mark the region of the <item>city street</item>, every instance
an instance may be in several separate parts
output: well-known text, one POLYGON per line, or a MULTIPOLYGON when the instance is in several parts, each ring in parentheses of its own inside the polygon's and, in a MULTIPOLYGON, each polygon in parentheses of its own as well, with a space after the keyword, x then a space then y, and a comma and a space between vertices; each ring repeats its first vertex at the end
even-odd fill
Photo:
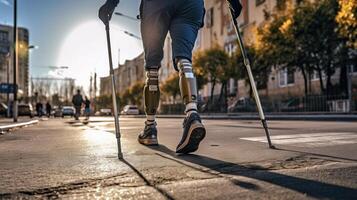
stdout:
POLYGON ((137 136, 144 124, 144 118, 120 118, 124 161, 117 160, 117 151, 113 119, 106 117, 93 117, 88 124, 68 118, 42 121, 35 125, 13 131, 0 136, 0 199, 33 198, 52 198, 71 199, 80 198, 91 199, 103 197, 114 199, 357 199, 357 122, 305 121, 269 121, 273 142, 277 150, 268 149, 264 132, 258 120, 204 120, 208 134, 197 152, 191 155, 175 155, 175 149, 181 137, 182 119, 158 118, 159 147, 146 147, 137 143, 137 136))

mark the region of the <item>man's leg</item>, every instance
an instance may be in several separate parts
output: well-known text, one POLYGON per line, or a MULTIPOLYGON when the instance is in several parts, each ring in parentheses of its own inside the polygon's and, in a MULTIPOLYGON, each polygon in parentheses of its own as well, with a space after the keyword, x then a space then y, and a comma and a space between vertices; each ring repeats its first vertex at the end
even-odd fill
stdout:
POLYGON ((140 134, 138 138, 139 143, 146 145, 158 145, 157 137, 157 133, 155 117, 159 103, 160 97, 158 73, 163 55, 163 46, 169 27, 171 17, 169 12, 166 11, 170 9, 171 1, 163 0, 157 0, 153 1, 142 1, 141 10, 141 30, 145 55, 146 82, 145 83, 144 92, 145 110, 147 118, 144 130, 140 134))
POLYGON ((158 143, 157 137, 157 133, 155 117, 159 103, 160 98, 160 94, 158 78, 158 70, 156 69, 151 69, 146 71, 146 80, 144 90, 145 111, 147 119, 145 123, 145 127, 142 133, 139 135, 138 139, 139 143, 146 145, 157 145, 158 143))
POLYGON ((185 121, 184 119, 183 135, 181 140, 177 147, 176 152, 179 153, 184 153, 184 154, 196 151, 198 149, 200 142, 205 138, 206 131, 203 125, 200 117, 197 111, 197 85, 195 75, 194 75, 191 62, 187 59, 178 59, 177 66, 179 68, 180 80, 180 85, 181 95, 186 106, 185 112, 186 116, 185 121))
POLYGON ((181 95, 186 106, 185 113, 186 113, 186 117, 184 121, 184 127, 182 139, 178 145, 176 151, 178 153, 189 153, 197 150, 200 142, 204 139, 206 132, 197 111, 197 84, 195 76, 193 72, 191 58, 192 60, 192 51, 197 37, 198 31, 203 24, 204 9, 203 0, 190 1, 186 0, 187 1, 178 1, 178 4, 176 16, 172 21, 170 27, 170 34, 172 38, 174 63, 177 71, 178 69, 180 76, 180 85, 181 95))

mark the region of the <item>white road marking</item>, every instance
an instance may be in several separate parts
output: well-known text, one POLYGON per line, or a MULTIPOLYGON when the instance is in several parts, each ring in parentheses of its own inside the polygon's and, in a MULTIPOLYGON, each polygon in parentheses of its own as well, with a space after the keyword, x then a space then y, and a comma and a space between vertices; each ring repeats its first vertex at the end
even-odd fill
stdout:
MULTIPOLYGON (((341 132, 339 133, 336 132, 332 133, 321 133, 303 134, 299 134, 281 135, 271 136, 272 143, 275 144, 287 145, 301 147, 315 147, 334 146, 348 144, 357 144, 357 133, 347 132, 341 132)), ((267 143, 266 137, 262 136, 260 137, 251 137, 239 138, 244 140, 267 143)))

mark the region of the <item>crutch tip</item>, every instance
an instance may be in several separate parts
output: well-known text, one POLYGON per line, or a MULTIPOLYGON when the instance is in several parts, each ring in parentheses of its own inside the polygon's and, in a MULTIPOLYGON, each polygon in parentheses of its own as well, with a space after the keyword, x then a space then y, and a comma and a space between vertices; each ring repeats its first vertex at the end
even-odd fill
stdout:
POLYGON ((277 149, 274 145, 270 145, 269 148, 272 149, 277 149))
POLYGON ((123 154, 118 154, 118 159, 120 160, 124 160, 123 154))

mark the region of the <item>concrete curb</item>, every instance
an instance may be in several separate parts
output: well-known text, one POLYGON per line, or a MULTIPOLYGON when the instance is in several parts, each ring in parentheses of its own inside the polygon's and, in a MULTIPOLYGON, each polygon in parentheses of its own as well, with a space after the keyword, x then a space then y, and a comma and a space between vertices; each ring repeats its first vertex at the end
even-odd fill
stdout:
MULTIPOLYGON (((301 120, 322 121, 357 121, 357 115, 355 114, 350 115, 336 114, 325 114, 303 115, 271 115, 267 114, 266 117, 267 120, 297 120, 297 121, 301 120)), ((258 115, 208 115, 202 114, 200 118, 205 119, 228 120, 260 120, 258 115)), ((184 118, 184 115, 158 115, 157 118, 184 118)), ((127 118, 145 118, 145 116, 143 115, 124 115, 120 117, 127 118)))
POLYGON ((18 123, 7 125, 0 126, 0 135, 3 134, 8 131, 12 129, 20 128, 23 127, 31 125, 36 124, 40 121, 38 120, 33 120, 26 122, 18 123))

